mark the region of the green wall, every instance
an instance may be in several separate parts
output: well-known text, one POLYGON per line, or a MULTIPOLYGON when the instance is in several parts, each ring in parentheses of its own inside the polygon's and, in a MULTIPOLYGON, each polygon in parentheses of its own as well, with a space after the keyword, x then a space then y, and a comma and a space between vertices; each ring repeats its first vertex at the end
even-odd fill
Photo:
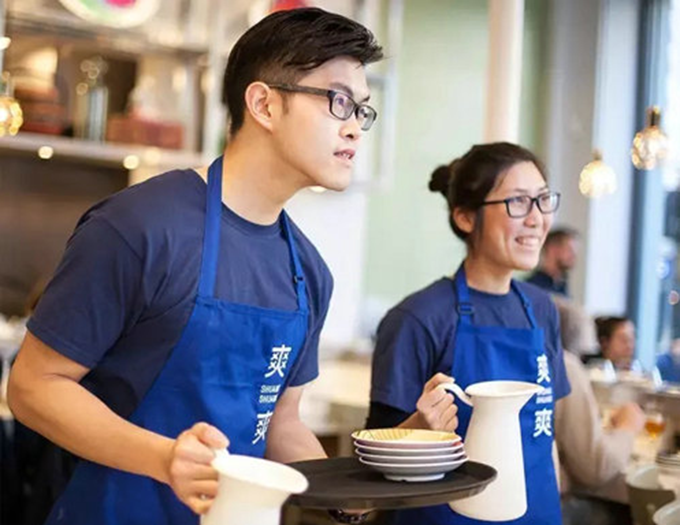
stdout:
MULTIPOLYGON (((470 146, 482 139, 483 130, 488 31, 487 26, 487 2, 483 0, 410 0, 405 2, 403 41, 398 63, 398 85, 399 97, 395 161, 396 171, 391 189, 369 195, 369 204, 365 284, 366 296, 391 304, 445 274, 452 274, 464 256, 464 245, 455 238, 448 225, 446 202, 442 196, 430 192, 427 187, 432 169, 465 152, 470 146)), ((526 0, 524 66, 520 142, 540 152, 540 118, 543 106, 541 90, 545 49, 541 28, 545 27, 545 0, 526 0)))

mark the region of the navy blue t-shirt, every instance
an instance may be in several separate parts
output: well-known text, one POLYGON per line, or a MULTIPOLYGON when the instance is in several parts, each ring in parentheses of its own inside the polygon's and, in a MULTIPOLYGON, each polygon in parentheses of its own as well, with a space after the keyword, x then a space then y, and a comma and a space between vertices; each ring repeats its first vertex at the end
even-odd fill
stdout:
MULTIPOLYGON (((81 383, 121 416, 129 416, 143 397, 168 358, 190 317, 197 292, 202 251, 207 185, 194 170, 175 170, 124 190, 95 205, 82 217, 67 244, 65 254, 28 324, 28 329, 45 344, 91 370, 81 383)), ((266 226, 254 224, 240 217, 223 205, 216 295, 220 300, 269 308, 294 311, 297 307, 290 252, 280 221, 266 226)), ((327 311, 333 284, 328 268, 312 244, 291 221, 291 228, 305 278, 310 312, 307 337, 287 380, 288 386, 300 386, 318 376, 318 339, 327 311)))
MULTIPOLYGON (((449 278, 442 278, 424 289, 409 296, 388 312, 379 325, 375 352, 373 357, 371 401, 397 409, 408 415, 416 411, 416 404, 425 383, 439 371, 450 376, 454 357, 454 338, 458 321, 457 302, 453 280, 449 278)), ((560 341, 558 312, 549 295, 531 284, 516 282, 517 286, 531 302, 537 324, 545 333, 546 353, 550 368, 554 400, 567 396, 570 389, 564 366, 560 341)), ((479 326, 497 326, 511 328, 531 328, 520 298, 514 291, 501 295, 490 294, 470 289, 470 299, 474 308, 473 323, 479 326)))
POLYGON ((526 281, 549 292, 563 295, 569 297, 568 284, 567 280, 556 280, 551 276, 541 270, 536 270, 527 277, 526 281))

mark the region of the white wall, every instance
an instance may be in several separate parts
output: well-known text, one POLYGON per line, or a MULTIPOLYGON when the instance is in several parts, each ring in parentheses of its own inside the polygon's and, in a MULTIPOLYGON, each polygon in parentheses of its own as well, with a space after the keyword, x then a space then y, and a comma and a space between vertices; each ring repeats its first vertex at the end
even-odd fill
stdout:
POLYGON ((582 234, 582 249, 579 264, 571 279, 572 292, 576 300, 582 302, 590 313, 623 313, 626 308, 632 211, 633 172, 629 154, 630 144, 634 135, 638 20, 638 0, 571 0, 567 2, 551 0, 549 79, 549 109, 546 128, 547 146, 547 162, 552 185, 563 193, 562 203, 557 222, 576 228, 582 234), (613 167, 618 177, 618 189, 615 194, 596 200, 587 199, 578 192, 578 179, 581 169, 590 160, 594 148, 600 148, 604 154, 604 160, 613 167))
POLYGON ((635 128, 639 13, 637 0, 605 0, 601 9, 596 90, 596 113, 594 117, 593 145, 605 152, 607 162, 617 174, 618 189, 612 196, 590 201, 590 220, 587 235, 589 248, 584 259, 586 276, 584 303, 591 312, 623 313, 626 307, 629 278, 629 259, 631 237, 634 171, 629 152, 635 128))
POLYGON ((364 249, 365 241, 367 196, 365 192, 348 190, 343 193, 327 192, 319 194, 309 190, 304 190, 294 197, 286 207, 287 211, 306 236, 310 238, 328 265, 334 278, 334 290, 322 336, 324 353, 332 353, 351 343, 358 333, 363 280, 365 257, 364 249))

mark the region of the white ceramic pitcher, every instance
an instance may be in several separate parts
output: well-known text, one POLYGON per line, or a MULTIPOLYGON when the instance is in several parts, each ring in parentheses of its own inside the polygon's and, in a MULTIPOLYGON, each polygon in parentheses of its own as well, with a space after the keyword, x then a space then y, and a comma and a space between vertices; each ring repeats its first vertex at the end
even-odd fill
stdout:
POLYGON ((473 407, 472 415, 465 439, 465 448, 467 456, 472 460, 490 465, 498 471, 497 478, 480 493, 472 497, 448 503, 453 510, 467 517, 488 521, 507 521, 521 517, 526 513, 527 505, 521 431, 519 416, 520 411, 533 395, 542 390, 540 385, 531 383, 514 381, 489 381, 470 385, 464 392, 456 383, 439 385, 473 407))
POLYGON ((218 450, 212 465, 219 473, 219 482, 218 493, 209 511, 201 519, 201 525, 279 525, 282 505, 290 495, 304 492, 308 486, 308 480, 303 474, 288 466, 269 460, 240 455, 231 455, 225 450, 218 450))

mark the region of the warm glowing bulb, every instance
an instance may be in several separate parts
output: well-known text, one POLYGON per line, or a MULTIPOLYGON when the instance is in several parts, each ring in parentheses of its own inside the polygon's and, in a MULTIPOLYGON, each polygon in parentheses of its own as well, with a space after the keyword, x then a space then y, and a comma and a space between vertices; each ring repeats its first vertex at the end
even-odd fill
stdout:
POLYGON ((23 114, 20 105, 13 97, 5 95, 0 95, 0 136, 11 135, 16 135, 23 123, 23 114))
POLYGON ((668 138, 659 126, 661 117, 660 109, 656 106, 648 109, 646 127, 635 135, 631 151, 631 159, 636 168, 642 170, 652 170, 668 156, 668 138))
POLYGON ((16 135, 23 123, 23 113, 20 104, 13 96, 13 91, 9 73, 3 72, 0 76, 0 136, 11 135, 16 135))
POLYGON ((138 168, 140 164, 140 160, 138 156, 136 155, 129 155, 124 158, 123 162, 123 166, 128 170, 133 170, 138 168))
POLYGON ((580 175, 579 182, 579 189, 582 194, 591 198, 597 198, 615 192, 617 186, 615 173, 612 168, 603 162, 601 154, 596 151, 594 155, 594 160, 587 164, 583 169, 580 175))
POLYGON ((54 151, 52 147, 48 146, 43 146, 38 149, 38 157, 44 160, 48 160, 51 159, 54 153, 54 151))

